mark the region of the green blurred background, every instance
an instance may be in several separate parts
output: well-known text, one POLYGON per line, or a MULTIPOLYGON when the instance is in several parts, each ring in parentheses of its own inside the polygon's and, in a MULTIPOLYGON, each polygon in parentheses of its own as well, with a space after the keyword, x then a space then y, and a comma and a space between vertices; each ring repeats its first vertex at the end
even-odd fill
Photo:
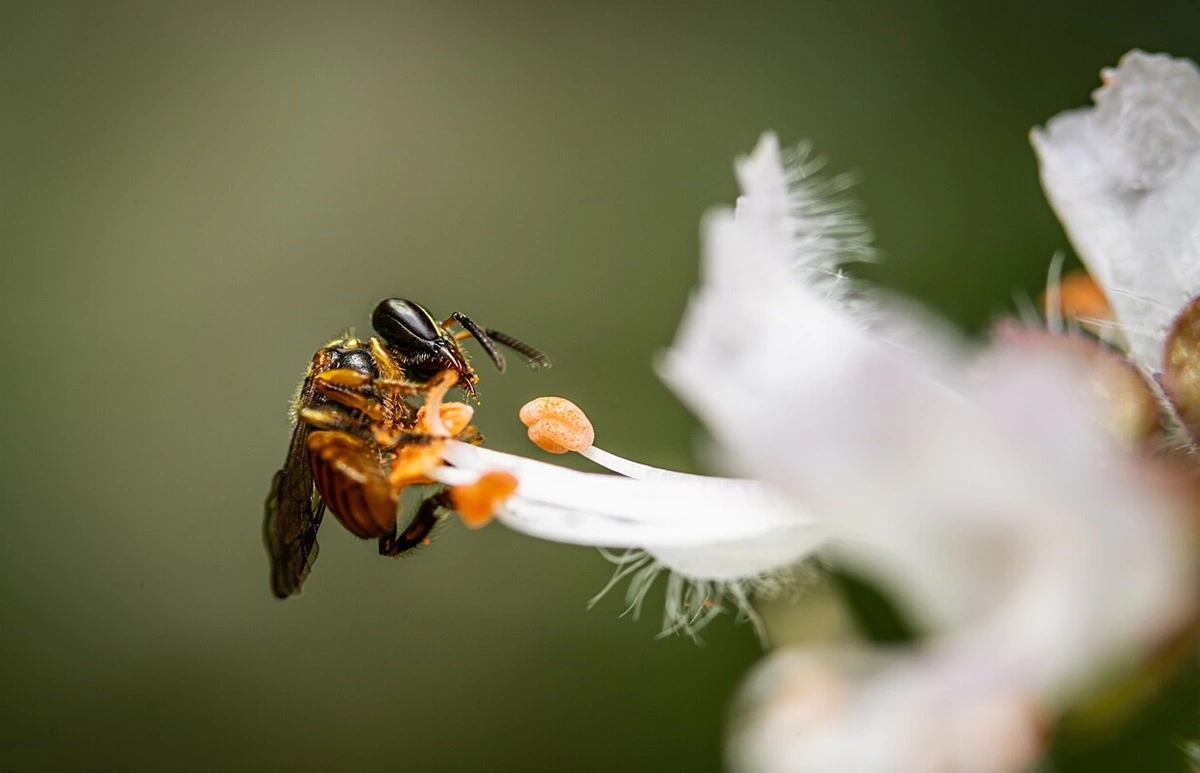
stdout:
MULTIPOLYGON (((379 297, 407 295, 442 315, 459 309, 551 352, 552 371, 484 375, 478 423, 493 446, 532 454, 515 410, 535 394, 567 394, 591 413, 602 447, 657 464, 694 469, 697 426, 651 373, 652 358, 668 343, 695 278, 699 216, 736 193, 730 163, 770 127, 789 143, 808 136, 838 171, 853 169, 888 262, 864 273, 926 300, 974 330, 1010 306, 1012 288, 1036 293, 1053 251, 1067 244, 1038 187, 1027 129, 1087 99, 1100 69, 1134 46, 1200 57, 1197 3, 1078 3, 515 4, 10 4, 0 12, 0 221, 3 237, 3 536, 0 547, 0 770, 119 770, 718 771, 728 698, 762 651, 750 627, 719 620, 700 646, 687 639, 657 639, 659 598, 640 621, 619 620, 620 591, 588 612, 584 605, 612 571, 596 551, 535 542, 495 526, 474 534, 453 523, 418 557, 390 562, 328 520, 320 560, 302 596, 281 604, 270 595, 260 533, 261 503, 288 444, 287 400, 313 349, 347 325, 362 327, 379 297)), ((1125 770, 1117 757, 1101 756, 1088 770, 1125 770)))

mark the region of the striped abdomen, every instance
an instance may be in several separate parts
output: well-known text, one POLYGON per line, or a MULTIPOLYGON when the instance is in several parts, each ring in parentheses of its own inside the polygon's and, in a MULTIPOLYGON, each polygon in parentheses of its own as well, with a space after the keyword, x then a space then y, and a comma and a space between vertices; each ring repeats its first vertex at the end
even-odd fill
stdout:
POLYGON ((364 539, 375 538, 395 531, 397 500, 375 453, 364 440, 344 432, 336 431, 313 431, 307 439, 311 468, 316 486, 329 509, 352 534, 364 539))

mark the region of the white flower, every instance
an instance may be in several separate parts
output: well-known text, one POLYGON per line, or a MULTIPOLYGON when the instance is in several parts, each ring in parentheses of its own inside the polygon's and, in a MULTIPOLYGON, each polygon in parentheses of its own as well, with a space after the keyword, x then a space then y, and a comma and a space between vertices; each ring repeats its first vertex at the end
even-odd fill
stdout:
POLYGON ((1124 56, 1117 68, 1103 70, 1104 85, 1093 94, 1095 106, 1061 113, 1031 135, 1039 159, 1044 189, 1081 258, 1106 293, 1134 357, 1147 374, 1157 374, 1163 369, 1163 346, 1173 319, 1200 291, 1200 72, 1191 61, 1134 51, 1124 56))
MULTIPOLYGON (((1173 502, 1159 497, 1095 423, 1074 373, 1016 351, 999 355, 959 410, 939 411, 933 391, 894 416, 881 441, 892 446, 876 457, 881 482, 860 483, 860 488, 892 491, 892 500, 838 495, 830 482, 824 514, 858 530, 864 544, 852 556, 935 626, 936 635, 916 649, 871 653, 856 662, 833 656, 780 654, 752 681, 732 751, 734 764, 742 770, 889 773, 932 770, 976 773, 1025 770, 1039 757, 1047 729, 1058 712, 1098 677, 1163 640, 1189 614, 1191 573, 1188 547, 1177 540, 1173 502)), ((820 474, 840 463, 832 458, 825 467, 797 477, 796 489, 821 489, 820 474)), ((839 416, 813 423, 831 439, 839 416)), ((840 464, 867 450, 865 446, 842 458, 840 464)))
MULTIPOLYGON (((680 474, 646 467, 592 448, 585 455, 631 479, 580 473, 456 444, 445 457, 457 468, 439 473, 445 483, 471 480, 462 471, 506 470, 515 473, 520 488, 496 514, 507 526, 532 535, 577 544, 637 549, 620 559, 616 578, 632 576, 629 601, 635 609, 660 570, 671 570, 663 630, 693 632, 721 610, 726 599, 752 620, 751 593, 775 588, 797 564, 824 544, 830 532, 804 509, 761 482, 680 474)), ((766 352, 756 346, 766 326, 807 324, 797 314, 829 315, 832 328, 846 326, 839 309, 849 284, 837 269, 842 261, 872 257, 869 231, 841 194, 850 181, 844 177, 828 180, 815 175, 821 163, 807 159, 806 148, 794 151, 786 165, 775 136, 767 134, 752 155, 736 164, 743 191, 735 213, 715 212, 705 222, 707 281, 663 367, 669 374, 679 365, 724 371, 703 375, 704 380, 731 379, 739 384, 723 416, 735 426, 743 420, 735 412, 748 410, 754 422, 765 408, 760 391, 768 385, 754 382, 756 374, 773 373, 781 390, 788 387, 787 363, 743 361, 744 354, 787 357, 787 352, 766 352), (692 357, 679 352, 705 339, 708 349, 692 357), (816 302, 793 303, 795 292, 816 302), (772 291, 780 294, 769 302, 761 296, 772 291)), ((688 379, 679 372, 668 380, 688 379)))
POLYGON ((736 211, 718 210, 705 219, 702 281, 660 369, 666 381, 704 422, 729 464, 746 479, 719 479, 654 470, 586 446, 585 454, 628 478, 575 472, 483 449, 452 443, 437 478, 452 485, 470 483, 489 470, 510 471, 519 485, 496 515, 506 525, 534 536, 571 543, 640 549, 617 574, 673 571, 667 628, 691 630, 718 608, 722 592, 748 612, 747 594, 819 549, 837 555, 881 583, 932 636, 917 650, 868 655, 859 665, 816 654, 779 657, 751 684, 733 748, 733 766, 750 771, 868 773, 1019 771, 1039 756, 1044 721, 1105 669, 1154 645, 1191 611, 1191 555, 1176 529, 1176 503, 1146 481, 1131 455, 1111 441, 1081 373, 1035 348, 1014 346, 976 353, 914 307, 867 295, 840 274, 842 261, 870 256, 867 232, 844 203, 826 204, 802 159, 785 166, 775 138, 768 134, 737 170, 742 192, 736 211))

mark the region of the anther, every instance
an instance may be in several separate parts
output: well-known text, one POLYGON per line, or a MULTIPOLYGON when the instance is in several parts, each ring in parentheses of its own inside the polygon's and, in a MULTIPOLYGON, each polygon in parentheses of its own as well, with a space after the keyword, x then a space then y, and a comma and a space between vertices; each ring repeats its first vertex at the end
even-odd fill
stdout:
MULTIPOLYGON (((441 429, 450 437, 455 437, 465 430, 473 417, 474 408, 467 404, 459 402, 449 402, 440 404, 440 417, 441 429)), ((434 435, 440 435, 434 424, 426 418, 428 413, 427 406, 422 405, 418 411, 416 425, 419 432, 434 435)))
MULTIPOLYGON (((1113 316, 1108 300, 1103 290, 1090 275, 1083 271, 1075 270, 1063 275, 1057 286, 1058 315, 1067 320, 1079 319, 1086 320, 1110 320, 1113 316)), ((1049 308, 1055 294, 1048 291, 1043 296, 1043 302, 1046 307, 1045 311, 1048 317, 1053 316, 1057 310, 1049 308)))
POLYGON ((457 374, 452 371, 448 370, 442 372, 431 385, 426 397, 424 408, 424 414, 428 427, 428 433, 438 437, 451 437, 452 434, 443 423, 442 401, 446 394, 458 379, 457 374))
POLYGON ((458 379, 454 371, 444 371, 426 393, 426 402, 418 411, 416 426, 417 434, 426 436, 424 441, 402 445, 397 448, 389 475, 389 481, 397 495, 404 486, 433 482, 428 473, 441 463, 446 439, 457 436, 467 428, 473 415, 473 408, 463 403, 451 402, 442 402, 445 395, 458 379))
POLYGON ((473 529, 481 528, 491 521, 497 508, 505 502, 516 490, 518 481, 512 474, 500 471, 492 471, 484 474, 473 484, 451 487, 450 492, 451 504, 466 526, 473 529))
POLYGON ((433 483, 428 473, 443 462, 441 456, 445 442, 436 438, 430 442, 406 445, 397 449, 389 475, 389 482, 397 496, 404 486, 433 483))
POLYGON ((569 400, 558 397, 542 397, 531 401, 521 408, 519 415, 521 420, 527 427, 530 440, 547 452, 561 454, 571 451, 582 452, 591 447, 595 438, 593 426, 582 410, 569 400))

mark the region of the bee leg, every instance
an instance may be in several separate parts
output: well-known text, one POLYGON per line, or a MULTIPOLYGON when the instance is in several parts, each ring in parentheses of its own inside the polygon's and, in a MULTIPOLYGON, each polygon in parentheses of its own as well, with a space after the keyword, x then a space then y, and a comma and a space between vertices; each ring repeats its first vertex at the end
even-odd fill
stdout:
POLYGON ((424 543, 440 519, 437 512, 440 508, 450 508, 449 490, 443 490, 423 500, 411 522, 402 532, 386 534, 379 538, 379 555, 392 557, 400 555, 424 543))
POLYGON ((318 374, 314 378, 314 386, 317 392, 334 401, 363 413, 376 421, 380 420, 381 412, 378 402, 373 398, 372 381, 370 376, 351 369, 331 369, 318 374))
POLYGON ((386 391, 401 395, 407 395, 409 396, 422 394, 428 391, 428 385, 423 383, 413 382, 403 379, 397 379, 381 378, 374 381, 374 385, 377 390, 382 392, 386 391))
POLYGON ((314 428, 321 430, 336 430, 354 434, 360 434, 365 430, 367 423, 363 418, 348 414, 343 410, 336 410, 321 408, 302 408, 299 412, 299 419, 314 428))

